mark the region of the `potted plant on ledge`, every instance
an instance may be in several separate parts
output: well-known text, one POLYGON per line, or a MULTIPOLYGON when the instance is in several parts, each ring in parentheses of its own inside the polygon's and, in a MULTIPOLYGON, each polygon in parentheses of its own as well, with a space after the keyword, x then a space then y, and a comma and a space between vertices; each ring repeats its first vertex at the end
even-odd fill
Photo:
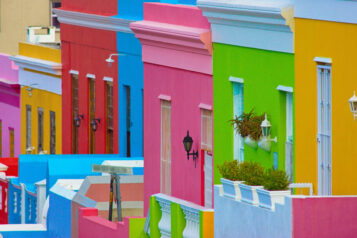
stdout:
POLYGON ((242 182, 242 178, 240 172, 240 165, 238 161, 236 160, 232 160, 234 161, 225 161, 222 165, 218 165, 218 169, 221 174, 223 178, 221 178, 221 182, 223 186, 223 195, 230 198, 234 199, 239 200, 241 199, 241 195, 238 184, 242 182))
POLYGON ((264 173, 264 169, 259 163, 253 162, 244 162, 240 164, 240 171, 242 179, 244 179, 245 183, 240 183, 239 186, 241 193, 242 198, 240 199, 244 202, 254 205, 258 205, 259 201, 257 196, 256 189, 264 187, 262 186, 264 179, 265 175, 264 173))
POLYGON ((236 133, 240 134, 244 139, 244 142, 249 146, 253 148, 257 148, 257 142, 260 138, 262 134, 261 128, 261 124, 264 119, 264 114, 260 115, 256 115, 252 109, 249 113, 244 113, 239 116, 240 117, 237 116, 233 119, 231 120, 232 126, 234 126, 236 133))
POLYGON ((285 196, 291 195, 291 191, 289 189, 289 178, 285 171, 280 170, 268 169, 265 174, 265 179, 263 182, 264 189, 257 189, 259 200, 259 206, 265 208, 275 210, 275 203, 284 204, 285 196))

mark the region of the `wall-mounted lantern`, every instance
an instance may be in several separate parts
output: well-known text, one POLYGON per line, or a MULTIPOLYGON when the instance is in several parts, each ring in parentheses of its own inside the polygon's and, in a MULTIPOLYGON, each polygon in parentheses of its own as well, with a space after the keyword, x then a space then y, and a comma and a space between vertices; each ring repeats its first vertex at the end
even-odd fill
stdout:
POLYGON ((193 159, 193 160, 195 163, 195 169, 196 167, 196 160, 198 157, 198 151, 194 151, 194 149, 191 154, 190 152, 192 147, 193 141, 192 137, 189 135, 189 131, 187 131, 187 134, 183 141, 184 147, 187 153, 187 159, 189 160, 190 155, 192 155, 193 159))
POLYGON ((349 99, 350 109, 353 114, 354 118, 354 121, 357 117, 357 98, 355 94, 355 93, 354 91, 354 95, 349 99))
POLYGON ((277 143, 277 137, 276 137, 272 139, 270 138, 271 136, 271 124, 269 120, 268 122, 267 116, 265 113, 265 119, 261 124, 262 135, 262 139, 258 142, 258 146, 262 149, 269 152, 271 149, 271 143, 272 141, 276 143, 277 143))
POLYGON ((109 67, 111 67, 112 63, 114 63, 115 62, 113 58, 112 57, 116 56, 120 57, 118 56, 125 56, 125 54, 121 54, 113 53, 114 54, 110 54, 108 58, 105 60, 108 64, 109 67))
POLYGON ((98 125, 99 123, 100 125, 100 118, 96 118, 91 121, 92 130, 95 132, 96 132, 98 125))
POLYGON ((74 123, 77 128, 80 127, 80 122, 83 118, 84 120, 84 116, 85 115, 81 114, 79 115, 74 118, 74 123))

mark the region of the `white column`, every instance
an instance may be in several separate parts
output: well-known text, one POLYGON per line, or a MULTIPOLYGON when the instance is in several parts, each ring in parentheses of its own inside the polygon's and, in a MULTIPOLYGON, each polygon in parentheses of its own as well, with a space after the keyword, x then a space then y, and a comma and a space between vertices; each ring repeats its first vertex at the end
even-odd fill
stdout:
POLYGON ((195 238, 199 237, 200 234, 199 229, 199 210, 198 210, 194 208, 183 205, 181 205, 184 215, 185 213, 186 224, 185 228, 183 232, 183 238, 195 238))
POLYGON ((162 214, 161 219, 158 226, 159 226, 159 228, 161 235, 162 238, 170 238, 171 236, 171 201, 160 197, 156 196, 156 200, 159 204, 160 205, 162 214))
POLYGON ((36 217, 38 225, 43 223, 43 216, 42 218, 43 209, 46 199, 46 181, 45 179, 35 183, 35 184, 37 188, 37 206, 36 217))

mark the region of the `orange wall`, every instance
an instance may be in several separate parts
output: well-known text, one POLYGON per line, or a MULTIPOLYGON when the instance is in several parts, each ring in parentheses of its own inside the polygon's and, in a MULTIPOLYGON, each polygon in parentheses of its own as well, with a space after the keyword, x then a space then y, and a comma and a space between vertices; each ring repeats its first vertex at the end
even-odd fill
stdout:
POLYGON ((357 194, 357 150, 357 121, 353 121, 353 116, 349 108, 348 99, 353 96, 353 91, 357 89, 357 25, 297 18, 295 22, 295 103, 295 109, 296 155, 295 166, 296 182, 312 182, 314 186, 314 192, 317 193, 317 122, 317 64, 312 60, 316 57, 326 57, 332 59, 332 76, 331 80, 332 92, 332 191, 333 195, 348 195, 357 194))

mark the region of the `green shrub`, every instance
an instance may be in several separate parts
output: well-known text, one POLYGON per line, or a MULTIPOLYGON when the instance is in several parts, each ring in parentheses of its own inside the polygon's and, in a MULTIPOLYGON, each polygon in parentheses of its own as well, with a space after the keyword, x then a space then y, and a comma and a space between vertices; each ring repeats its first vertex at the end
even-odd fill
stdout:
POLYGON ((260 115, 256 115, 252 109, 249 113, 244 113, 239 116, 239 118, 237 115, 234 119, 230 120, 230 121, 232 125, 235 129, 237 134, 238 133, 243 137, 250 135, 253 140, 259 140, 259 137, 260 139, 262 133, 261 128, 261 124, 265 117, 264 116, 265 114, 260 115))
POLYGON ((240 166, 238 161, 236 160, 232 160, 234 161, 223 161, 225 162, 221 165, 218 165, 217 167, 223 178, 234 181, 241 181, 240 166))
POLYGON ((245 181, 245 184, 252 186, 255 186, 262 185, 265 178, 265 174, 264 169, 259 163, 255 162, 242 162, 240 165, 240 173, 243 181, 245 181))
POLYGON ((272 191, 283 190, 287 190, 289 185, 289 177, 286 173, 286 172, 281 170, 267 169, 265 175, 265 179, 263 183, 264 189, 272 191))

